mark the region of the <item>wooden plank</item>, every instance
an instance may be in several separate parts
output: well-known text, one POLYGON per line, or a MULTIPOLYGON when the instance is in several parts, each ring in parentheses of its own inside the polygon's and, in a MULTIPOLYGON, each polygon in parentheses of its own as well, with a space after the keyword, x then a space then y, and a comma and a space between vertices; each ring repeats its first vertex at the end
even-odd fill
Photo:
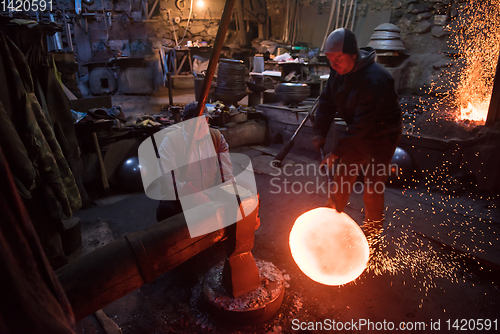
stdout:
POLYGON ((180 64, 176 69, 175 74, 178 75, 179 75, 185 61, 188 56, 187 54, 184 54, 180 64))

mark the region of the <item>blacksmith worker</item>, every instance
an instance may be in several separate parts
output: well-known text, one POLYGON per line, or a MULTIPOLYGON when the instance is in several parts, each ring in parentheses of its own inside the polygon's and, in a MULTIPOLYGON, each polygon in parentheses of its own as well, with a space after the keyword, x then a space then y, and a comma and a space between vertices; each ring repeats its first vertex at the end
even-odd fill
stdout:
MULTIPOLYGON (((196 126, 192 121, 190 125, 185 123, 182 127, 182 136, 176 137, 166 137, 162 142, 158 150, 164 170, 173 170, 177 168, 174 163, 187 159, 195 162, 186 165, 180 174, 184 176, 182 179, 176 180, 177 191, 183 188, 184 192, 195 194, 195 197, 190 199, 199 205, 211 201, 207 196, 207 192, 200 192, 227 181, 234 180, 233 170, 229 154, 229 145, 219 130, 207 127, 199 127, 192 138, 192 132, 196 126), (190 149, 191 157, 184 156, 188 153, 186 145, 191 145, 190 149), (212 153, 212 143, 217 154, 215 158, 212 153)), ((161 221, 184 211, 179 200, 161 200, 157 210, 157 220, 161 221)), ((198 102, 194 101, 185 106, 181 116, 184 122, 198 116, 197 113, 198 102)), ((205 106, 204 115, 208 121, 209 115, 205 106)))
POLYGON ((339 28, 332 32, 327 39, 324 51, 332 68, 327 84, 320 96, 315 121, 315 136, 312 142, 318 151, 324 146, 326 137, 335 117, 343 118, 347 125, 347 129, 340 137, 337 144, 322 162, 331 170, 334 161, 338 161, 332 189, 326 205, 340 212, 344 211, 354 184, 360 171, 366 171, 364 177, 364 195, 363 195, 365 219, 363 228, 369 241, 377 239, 383 229, 385 184, 389 175, 389 165, 402 134, 402 120, 400 106, 392 77, 385 68, 375 61, 375 51, 371 48, 358 49, 355 35, 349 29, 339 28))

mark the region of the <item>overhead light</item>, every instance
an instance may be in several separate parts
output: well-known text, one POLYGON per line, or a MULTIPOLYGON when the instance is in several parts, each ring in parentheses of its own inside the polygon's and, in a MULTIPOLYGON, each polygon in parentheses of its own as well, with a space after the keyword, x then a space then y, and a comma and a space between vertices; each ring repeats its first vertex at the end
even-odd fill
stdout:
POLYGON ((205 4, 204 0, 198 0, 197 3, 197 7, 202 8, 206 7, 205 6, 205 4))

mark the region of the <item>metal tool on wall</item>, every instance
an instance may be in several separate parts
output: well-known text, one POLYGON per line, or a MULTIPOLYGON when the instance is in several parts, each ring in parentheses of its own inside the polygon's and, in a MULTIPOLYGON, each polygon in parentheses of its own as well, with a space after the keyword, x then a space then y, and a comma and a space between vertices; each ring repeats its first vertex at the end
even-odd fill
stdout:
POLYGON ((291 138, 284 146, 280 152, 276 155, 274 160, 272 161, 272 165, 276 167, 281 167, 281 164, 283 160, 289 152, 294 145, 294 142, 295 138, 307 121, 316 110, 319 104, 319 96, 314 102, 309 111, 302 121, 297 129, 291 138))

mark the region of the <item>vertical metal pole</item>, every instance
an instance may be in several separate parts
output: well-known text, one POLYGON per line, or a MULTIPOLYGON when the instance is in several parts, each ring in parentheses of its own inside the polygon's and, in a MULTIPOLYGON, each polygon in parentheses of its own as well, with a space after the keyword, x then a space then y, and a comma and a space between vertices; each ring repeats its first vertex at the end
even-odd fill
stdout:
POLYGON ((345 0, 344 3, 343 8, 342 23, 341 27, 345 27, 346 21, 346 14, 347 4, 347 0, 345 0))
POLYGON ((237 0, 236 4, 236 13, 238 24, 237 24, 239 32, 240 38, 240 44, 244 46, 246 46, 247 45, 246 32, 247 31, 244 18, 244 4, 243 0, 237 0))
POLYGON ((198 104, 198 116, 203 115, 203 113, 210 88, 218 61, 226 35, 227 31, 231 18, 235 0, 227 0, 225 4, 224 10, 221 19, 217 35, 214 44, 210 60, 200 94, 200 98, 198 104))
MULTIPOLYGON (((336 2, 337 0, 332 0, 331 8, 330 13, 329 21, 328 22, 327 27, 324 38, 321 48, 322 51, 324 51, 324 49, 327 38, 331 32, 330 30, 330 26, 332 21, 336 6, 336 2)), ((339 1, 341 0, 338 0, 339 1)))
POLYGON ((493 126, 495 123, 500 121, 500 55, 499 53, 494 81, 491 97, 487 118, 485 124, 488 126, 493 126))
POLYGON ((167 82, 169 94, 169 106, 173 106, 173 85, 171 71, 167 72, 167 82))

